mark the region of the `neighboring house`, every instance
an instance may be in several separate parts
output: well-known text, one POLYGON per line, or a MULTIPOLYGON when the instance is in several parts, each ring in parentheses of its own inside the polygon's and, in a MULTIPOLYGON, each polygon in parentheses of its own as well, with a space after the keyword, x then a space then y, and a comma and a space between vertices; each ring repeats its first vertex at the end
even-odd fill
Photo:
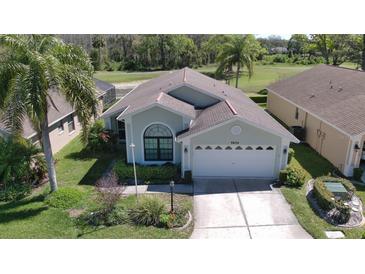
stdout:
MULTIPOLYGON (((48 110, 49 132, 52 149, 53 153, 55 153, 65 146, 70 141, 79 134, 81 130, 81 126, 73 108, 66 100, 65 97, 56 90, 50 90, 49 93, 57 109, 50 104, 48 110)), ((97 80, 95 80, 97 98, 99 99, 98 112, 99 117, 105 105, 115 100, 115 89, 113 85, 97 80)), ((38 143, 40 138, 37 133, 32 127, 30 120, 26 117, 23 123, 23 137, 30 140, 33 143, 38 143)), ((6 130, 4 126, 0 121, 0 136, 6 136, 9 134, 6 130)))
POLYGON ((306 129, 305 141, 320 154, 326 158, 346 176, 352 176, 354 167, 359 167, 365 138, 365 72, 327 65, 319 65, 293 77, 276 82, 268 87, 268 110, 279 119, 289 126, 300 126, 306 129))
POLYGON ((168 162, 181 165, 182 177, 186 171, 191 171, 193 177, 207 176, 214 177, 276 178, 280 170, 287 165, 288 150, 290 142, 299 142, 296 138, 240 90, 227 85, 188 68, 165 74, 140 85, 126 95, 103 114, 107 127, 118 132, 120 137, 126 144, 127 162, 132 163, 132 151, 130 145, 134 143, 135 161, 143 165, 159 165, 168 162))

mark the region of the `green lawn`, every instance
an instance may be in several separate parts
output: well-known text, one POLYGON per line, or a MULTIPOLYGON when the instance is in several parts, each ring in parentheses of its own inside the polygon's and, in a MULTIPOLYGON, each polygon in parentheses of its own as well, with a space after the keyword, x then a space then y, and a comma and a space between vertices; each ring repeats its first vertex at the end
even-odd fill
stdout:
POLYGON ((94 75, 94 77, 100 80, 105 81, 111 83, 121 83, 132 82, 151 79, 159 76, 166 72, 165 71, 143 72, 134 72, 114 71, 97 71, 94 75))
MULTIPOLYGON (((67 211, 59 209, 48 207, 43 201, 48 192, 48 186, 46 185, 34 191, 32 195, 19 201, 6 203, 0 203, 0 238, 113 238, 186 238, 190 236, 191 229, 181 232, 150 227, 140 227, 128 225, 122 225, 111 227, 107 227, 86 233, 80 235, 80 230, 75 224, 74 220, 69 216, 67 211)), ((116 158, 120 158, 122 154, 114 154, 109 152, 92 155, 83 151, 83 147, 78 137, 72 141, 58 153, 56 155, 56 164, 57 176, 60 188, 66 186, 79 188, 84 192, 85 198, 85 202, 79 207, 84 208, 91 206, 95 206, 95 193, 93 185, 109 165, 112 160, 116 158)), ((176 195, 176 199, 178 199, 185 203, 190 203, 190 208, 192 208, 191 201, 191 197, 187 195, 176 195)), ((122 198, 121 203, 129 203, 133 202, 134 197, 122 198)))
MULTIPOLYGON (((365 227, 350 229, 341 229, 329 224, 318 216, 317 216, 310 206, 306 198, 306 188, 304 186, 298 189, 285 187, 281 188, 283 194, 292 207, 292 209, 298 220, 305 230, 306 230, 315 238, 326 238, 324 231, 327 230, 339 230, 343 231, 347 238, 361 238, 365 231, 365 227)), ((301 168, 305 171, 307 180, 328 174, 335 169, 329 162, 318 154, 312 149, 305 145, 294 145, 295 155, 290 164, 301 168)), ((365 187, 356 185, 357 191, 357 195, 361 197, 364 202, 365 200, 365 187)))
MULTIPOLYGON (((254 66, 254 74, 251 79, 248 78, 247 73, 243 73, 239 80, 239 88, 249 93, 255 93, 263 89, 272 83, 280 79, 287 78, 312 67, 312 66, 286 64, 264 65, 258 64, 254 66)), ((166 72, 161 71, 157 72, 133 72, 133 73, 117 71, 110 72, 104 71, 96 72, 94 76, 98 79, 112 83, 134 82, 134 81, 151 79, 157 77, 166 72)), ((196 69, 200 72, 214 72, 216 69, 216 65, 209 65, 196 69)), ((235 85, 235 80, 233 79, 230 84, 235 85)))

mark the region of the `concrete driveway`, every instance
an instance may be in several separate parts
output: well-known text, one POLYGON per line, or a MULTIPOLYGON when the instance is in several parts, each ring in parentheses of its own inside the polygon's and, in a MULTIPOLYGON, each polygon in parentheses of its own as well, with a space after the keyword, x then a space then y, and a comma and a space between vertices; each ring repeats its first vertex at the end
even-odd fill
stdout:
POLYGON ((300 226, 289 205, 279 190, 271 187, 271 181, 259 180, 227 179, 197 179, 194 184, 194 206, 195 224, 193 233, 191 238, 195 239, 204 238, 222 238, 261 239, 265 238, 278 239, 308 239, 312 237, 300 226))

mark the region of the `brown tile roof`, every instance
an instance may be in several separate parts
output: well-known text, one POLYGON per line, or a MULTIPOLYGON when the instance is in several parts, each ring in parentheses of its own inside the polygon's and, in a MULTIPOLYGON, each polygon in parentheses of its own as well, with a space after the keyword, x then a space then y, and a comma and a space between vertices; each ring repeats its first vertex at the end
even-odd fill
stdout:
POLYGON ((195 111, 196 118, 192 126, 189 131, 184 133, 183 136, 187 136, 191 134, 212 126, 232 118, 232 115, 236 115, 266 129, 271 130, 292 140, 297 140, 282 126, 261 108, 245 95, 242 91, 188 68, 183 69, 167 73, 142 84, 136 88, 119 101, 102 115, 102 117, 107 117, 125 110, 122 116, 130 113, 154 103, 159 96, 165 105, 180 111, 192 114, 192 106, 168 95, 168 92, 181 86, 188 86, 206 93, 219 99, 222 102, 201 111, 195 111), (230 101, 228 104, 223 101, 230 101))
POLYGON ((180 139, 185 137, 191 135, 220 124, 235 117, 235 114, 227 103, 227 101, 222 101, 201 111, 198 116, 193 122, 189 130, 181 133, 178 137, 180 139))
POLYGON ((349 135, 356 135, 365 132, 365 72, 327 65, 319 65, 290 78, 279 81, 269 86, 268 89, 292 102, 302 108, 315 115, 349 135))

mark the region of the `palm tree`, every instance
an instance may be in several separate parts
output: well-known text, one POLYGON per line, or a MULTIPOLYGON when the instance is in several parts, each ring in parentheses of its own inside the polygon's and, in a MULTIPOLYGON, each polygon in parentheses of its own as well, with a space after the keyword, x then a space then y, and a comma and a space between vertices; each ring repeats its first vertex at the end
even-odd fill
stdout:
POLYGON ((57 108, 49 94, 50 89, 57 89, 74 108, 82 127, 82 140, 86 140, 91 118, 96 112, 96 105, 95 86, 92 78, 93 70, 87 53, 79 47, 65 44, 56 37, 49 35, 0 35, 0 46, 5 51, 0 54, 0 114, 5 125, 10 132, 18 135, 22 133, 23 121, 27 116, 30 120, 33 127, 39 134, 47 165, 51 191, 57 191, 57 182, 49 135, 48 122, 48 107, 52 105, 56 110, 57 108))
POLYGON ((234 65, 236 68, 236 82, 235 86, 238 87, 238 82, 240 74, 242 68, 246 67, 248 72, 249 78, 251 78, 253 74, 253 62, 260 50, 260 46, 252 35, 231 35, 229 41, 224 44, 223 45, 217 58, 219 65, 217 69, 217 74, 221 74, 225 71, 231 72, 234 65))

